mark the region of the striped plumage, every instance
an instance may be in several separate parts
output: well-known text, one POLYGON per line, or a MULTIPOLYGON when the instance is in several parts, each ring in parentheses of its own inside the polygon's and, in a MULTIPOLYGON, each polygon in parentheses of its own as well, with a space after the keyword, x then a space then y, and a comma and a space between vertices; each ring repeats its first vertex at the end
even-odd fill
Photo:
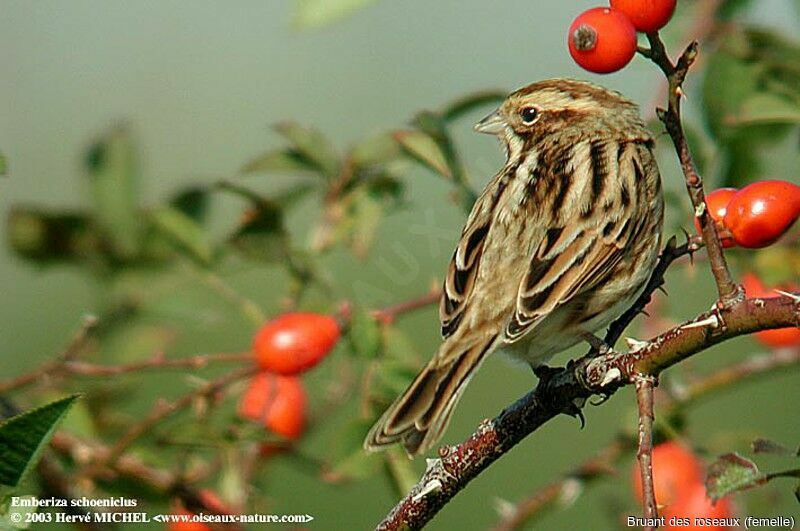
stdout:
POLYGON ((663 203, 659 173, 652 151, 653 138, 639 116, 638 107, 623 96, 587 82, 559 79, 534 83, 511 94, 500 108, 476 125, 476 130, 497 135, 506 151, 507 161, 478 197, 465 226, 447 272, 439 311, 444 342, 435 355, 402 395, 388 409, 368 434, 365 445, 370 451, 400 441, 411 455, 427 451, 440 437, 461 394, 486 355, 498 348, 535 366, 582 340, 586 335, 604 327, 625 310, 640 293, 658 256, 663 220, 663 203))

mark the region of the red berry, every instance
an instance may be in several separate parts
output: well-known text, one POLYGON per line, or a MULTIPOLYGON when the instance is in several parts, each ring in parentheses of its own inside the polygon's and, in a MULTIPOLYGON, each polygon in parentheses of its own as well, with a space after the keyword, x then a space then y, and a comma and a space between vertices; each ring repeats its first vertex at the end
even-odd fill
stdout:
POLYGON ((738 529, 729 521, 730 525, 725 525, 725 519, 733 519, 733 509, 731 501, 727 498, 723 498, 713 504, 707 496, 705 487, 701 482, 692 486, 685 496, 672 505, 666 508, 662 513, 665 518, 665 530, 678 531, 676 530, 689 531, 701 530, 708 531, 723 531, 738 529))
MULTIPOLYGON (((771 348, 790 347, 800 345, 800 328, 794 327, 787 327, 778 329, 761 331, 754 334, 757 340, 771 348)), ((779 296, 773 291, 768 290, 760 279, 754 273, 748 273, 743 276, 742 282, 746 293, 749 297, 758 298, 767 298, 779 296)), ((784 290, 782 291, 793 292, 800 290, 800 285, 791 283, 780 287, 784 290)))
POLYGON ((676 6, 677 0, 610 0, 610 5, 627 16, 637 31, 647 33, 657 31, 666 25, 672 17, 676 6))
POLYGON ((260 373, 252 379, 239 404, 239 414, 243 417, 262 423, 266 428, 289 439, 297 439, 302 435, 305 423, 306 403, 306 394, 299 378, 292 376, 283 376, 266 373, 260 373))
MULTIPOLYGON (((705 197, 707 208, 710 216, 715 223, 720 234, 722 245, 726 248, 734 247, 736 243, 731 237, 727 235, 729 231, 725 227, 723 222, 727 209, 728 204, 733 196, 738 190, 734 188, 721 188, 708 193, 705 197)), ((698 221, 695 217, 694 223, 698 234, 701 234, 701 229, 698 221)))
POLYGON ((312 313, 288 313, 268 322, 259 329, 254 338, 253 347, 258 364, 262 369, 279 374, 290 375, 301 373, 318 364, 334 347, 340 336, 340 329, 336 320, 331 316, 312 313))
POLYGON ((597 73, 609 73, 621 69, 631 61, 637 49, 637 40, 635 28, 624 14, 613 9, 599 7, 585 11, 575 19, 569 29, 568 40, 568 46, 571 55, 578 65, 589 71, 597 73))
POLYGON ((773 243, 787 231, 800 215, 800 187, 790 182, 775 180, 763 180, 746 186, 733 195, 727 207, 724 222, 738 245, 748 248, 758 248, 765 247, 773 243))
MULTIPOLYGON (((660 505, 670 505, 677 501, 696 485, 702 483, 701 468, 700 463, 693 453, 678 443, 671 441, 657 445, 653 450, 652 456, 654 487, 656 500, 660 505)), ((632 476, 635 495, 641 501, 643 496, 641 478, 638 463, 634 463, 632 476)))

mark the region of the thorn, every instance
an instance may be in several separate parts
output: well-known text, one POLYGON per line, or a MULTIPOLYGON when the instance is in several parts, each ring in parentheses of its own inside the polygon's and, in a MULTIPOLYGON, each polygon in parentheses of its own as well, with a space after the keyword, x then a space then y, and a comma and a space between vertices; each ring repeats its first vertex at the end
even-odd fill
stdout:
POLYGON ((649 342, 643 341, 628 337, 626 336, 625 341, 629 349, 629 353, 633 353, 638 351, 644 348, 649 345, 649 342))
POLYGON ((784 296, 789 298, 795 302, 800 304, 800 295, 776 289, 774 289, 774 291, 784 296))
POLYGON ((695 208, 694 214, 696 218, 700 218, 705 213, 706 209, 706 204, 707 203, 703 202, 698 205, 695 208))
POLYGON ((646 311, 647 310, 642 309, 640 311, 639 309, 639 314, 641 314, 648 318, 652 316, 646 311))
POLYGON ((605 394, 605 393, 601 395, 601 396, 598 401, 591 402, 589 403, 593 406, 599 406, 601 405, 610 399, 612 395, 610 394, 605 394))
POLYGON ((680 86, 679 86, 675 88, 675 92, 676 96, 680 98, 684 98, 686 97, 685 93, 680 86))
POLYGON ((687 324, 682 326, 681 329, 685 329, 698 328, 709 326, 713 328, 717 328, 721 325, 718 318, 716 315, 712 315, 699 321, 687 324))
POLYGON ((599 385, 600 388, 605 387, 615 381, 620 380, 622 375, 620 370, 616 367, 612 367, 605 373, 602 380, 599 385))
POLYGON ((585 417, 582 412, 583 411, 578 411, 576 414, 576 415, 579 419, 581 424, 580 427, 580 429, 584 429, 586 423, 585 421, 585 417))
POLYGON ((421 491, 412 497, 412 501, 417 501, 425 497, 429 494, 441 490, 443 484, 437 479, 433 479, 424 486, 421 491))
POLYGON ((426 458, 426 472, 430 472, 429 471, 440 463, 441 460, 439 459, 430 458, 426 458))

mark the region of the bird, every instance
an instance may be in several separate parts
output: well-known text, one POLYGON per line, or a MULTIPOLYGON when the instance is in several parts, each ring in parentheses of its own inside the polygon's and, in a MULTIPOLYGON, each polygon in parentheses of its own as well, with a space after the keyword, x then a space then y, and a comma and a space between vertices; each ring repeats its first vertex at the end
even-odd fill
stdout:
POLYGON ((664 204, 660 174, 654 154, 654 137, 641 118, 637 105, 619 93, 586 81, 559 78, 536 82, 512 92, 497 109, 475 125, 475 131, 497 136, 507 159, 475 201, 456 246, 445 277, 439 307, 442 343, 431 359, 371 428, 363 444, 366 450, 375 451, 400 442, 411 457, 428 451, 441 437, 466 386, 489 354, 498 350, 539 369, 554 355, 593 336, 625 311, 643 291, 657 260, 662 237, 664 204))

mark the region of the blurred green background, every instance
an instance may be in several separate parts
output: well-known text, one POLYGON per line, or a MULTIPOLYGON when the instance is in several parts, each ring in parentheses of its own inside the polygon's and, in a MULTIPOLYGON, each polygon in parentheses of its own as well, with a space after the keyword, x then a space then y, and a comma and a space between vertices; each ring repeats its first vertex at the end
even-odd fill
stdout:
MULTIPOLYGON (((6 218, 12 205, 27 204, 79 209, 90 206, 82 157, 89 143, 122 122, 132 131, 140 156, 142 204, 155 204, 185 186, 235 177, 243 163, 280 141, 267 125, 286 118, 320 128, 340 149, 369 134, 402 126, 421 108, 437 108, 463 94, 489 88, 510 89, 549 77, 576 77, 595 80, 629 95, 650 116, 661 79, 653 66, 638 58, 621 73, 601 78, 582 71, 568 58, 564 31, 576 14, 596 2, 448 0, 382 0, 329 26, 301 32, 292 26, 292 4, 287 1, 191 2, 3 1, 0 22, 0 149, 9 161, 9 176, 0 180, 0 218, 6 218)), ((465 215, 449 198, 450 185, 418 166, 407 175, 409 209, 390 215, 378 230, 375 247, 364 262, 343 251, 325 257, 324 268, 336 284, 336 296, 376 308, 422 293, 443 274, 465 215)), ((632 393, 627 388, 605 406, 586 410, 588 425, 583 431, 572 418, 557 418, 478 478, 432 522, 430 529, 483 529, 495 523, 501 500, 514 502, 558 476, 608 442, 616 432, 636 426, 632 393)), ((105 286, 76 266, 35 267, 21 260, 0 245, 0 277, 2 281, 0 376, 20 374, 61 349, 84 313, 98 312, 105 286)), ((134 358, 166 344, 170 355, 249 349, 252 325, 194 275, 175 276, 141 294, 153 305, 132 331, 102 349, 131 351, 115 359, 134 358), (174 331, 166 339, 159 331, 164 323, 174 331)), ((693 442, 713 454, 746 449, 750 440, 760 435, 795 446, 800 439, 795 407, 800 400, 800 376, 796 370, 718 395, 692 410, 687 430, 693 442)), ((328 485, 288 460, 276 460, 258 483, 271 500, 268 513, 314 515, 313 529, 363 529, 372 527, 398 499, 384 476, 343 485, 328 485)), ((462 440, 483 418, 492 416, 535 384, 531 373, 495 355, 470 385, 444 441, 462 440)), ((551 512, 535 524, 536 529, 617 529, 619 514, 639 514, 628 487, 629 463, 626 459, 616 479, 595 486, 568 508, 551 512)), ((714 293, 703 264, 670 275, 666 305, 671 315, 686 318, 709 307, 714 293)), ((480 188, 503 161, 494 140, 471 132, 476 113, 457 123, 454 131, 474 185, 480 188)), ((225 272, 226 281, 272 314, 279 311, 285 278, 278 268, 248 267, 225 272)), ((744 513, 758 516, 800 514, 788 484, 776 483, 740 498, 744 513)), ((679 380, 762 349, 748 338, 724 344, 674 370, 679 380)), ((792 1, 761 0, 741 15, 796 36, 800 27, 792 1)), ((400 320, 422 358, 439 344, 435 309, 429 308, 400 320)), ((174 375, 132 377, 132 384, 146 380, 151 396, 136 396, 125 406, 132 415, 147 409, 156 395, 176 396, 174 375)), ((769 163, 766 176, 797 181, 797 139, 795 135, 769 163)), ((310 435, 305 447, 321 454, 331 446, 351 407, 310 435)), ((215 201, 212 226, 220 235, 239 215, 237 202, 215 201)), ((304 235, 317 205, 309 199, 286 220, 291 232, 304 235)), ((661 164, 667 188, 680 193, 683 185, 669 149, 662 150, 661 164)), ((290 178, 248 178, 247 184, 266 193, 286 185, 290 178)), ((676 51, 689 21, 666 33, 676 51)), ((313 411, 314 387, 335 373, 322 371, 310 378, 313 411)), ((687 87, 689 111, 700 99, 696 82, 687 87)), ((689 219, 685 201, 672 211, 672 219, 689 219)), ((679 12, 688 18, 696 2, 679 2, 679 12)))

